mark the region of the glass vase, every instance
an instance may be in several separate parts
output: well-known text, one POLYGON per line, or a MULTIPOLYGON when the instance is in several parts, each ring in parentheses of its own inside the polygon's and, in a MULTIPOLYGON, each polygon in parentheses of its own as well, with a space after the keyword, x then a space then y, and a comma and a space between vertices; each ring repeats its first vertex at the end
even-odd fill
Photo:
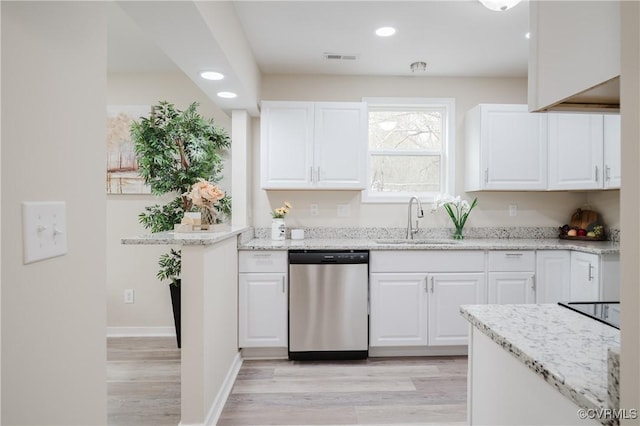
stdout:
POLYGON ((456 226, 452 238, 456 240, 460 240, 464 239, 463 231, 463 227, 461 226, 456 226))
POLYGON ((215 210, 211 207, 205 205, 205 206, 200 207, 201 219, 201 230, 210 230, 211 226, 215 224, 215 210))

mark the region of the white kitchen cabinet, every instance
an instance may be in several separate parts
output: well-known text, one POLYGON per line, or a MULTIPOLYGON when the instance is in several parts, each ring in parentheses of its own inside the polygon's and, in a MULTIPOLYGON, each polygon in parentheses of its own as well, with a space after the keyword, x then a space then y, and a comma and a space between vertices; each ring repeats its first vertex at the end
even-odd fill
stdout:
POLYGON ((460 305, 467 304, 485 304, 485 290, 486 286, 484 273, 435 273, 428 276, 429 293, 428 316, 428 346, 437 346, 466 345, 468 341, 468 334, 469 330, 468 323, 460 314, 460 305))
POLYGON ((488 254, 488 303, 501 304, 512 304, 535 303, 536 291, 535 272, 535 255, 534 251, 490 251, 488 254))
POLYGON ((619 255, 607 254, 600 255, 575 251, 571 253, 571 275, 570 298, 571 302, 614 301, 619 301, 619 255))
POLYGON ((488 274, 488 303, 493 304, 512 304, 535 303, 535 275, 531 272, 492 272, 488 274))
POLYGON ((619 114, 605 114, 603 123, 604 147, 604 189, 619 189, 621 184, 621 123, 619 114))
POLYGON ((364 189, 366 178, 366 163, 368 118, 366 104, 359 102, 308 102, 266 101, 261 104, 261 185, 262 189, 364 189))
POLYGON ((527 105, 511 104, 479 104, 465 115, 466 157, 466 191, 493 190, 547 190, 547 122, 546 115, 528 113, 527 105))
POLYGON ((548 113, 549 173, 549 189, 559 190, 603 189, 603 114, 548 113))
POLYGON ((619 86, 621 46, 620 42, 621 28, 620 1, 529 1, 529 23, 531 37, 529 41, 528 98, 530 111, 542 111, 552 109, 558 105, 566 110, 583 108, 585 104, 619 103, 619 86))
POLYGON ((427 279, 426 274, 404 273, 378 273, 371 274, 370 283, 370 346, 423 346, 427 344, 427 279))
POLYGON ((287 251, 240 251, 239 256, 239 334, 239 347, 244 348, 288 347, 287 312, 287 251))
POLYGON ((463 345, 467 344, 468 326, 459 313, 459 305, 486 303, 486 288, 484 251, 461 251, 457 252, 443 251, 397 250, 399 251, 372 251, 370 261, 370 287, 371 291, 370 334, 370 346, 403 347, 414 347, 463 345))
POLYGON ((571 275, 571 252, 568 250, 541 250, 536 252, 536 303, 551 303, 566 302, 570 300, 571 275))

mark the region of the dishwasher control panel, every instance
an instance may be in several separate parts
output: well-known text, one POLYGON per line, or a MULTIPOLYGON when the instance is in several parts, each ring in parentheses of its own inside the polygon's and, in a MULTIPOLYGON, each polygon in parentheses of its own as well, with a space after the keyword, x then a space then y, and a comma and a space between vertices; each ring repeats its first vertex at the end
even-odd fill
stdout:
POLYGON ((311 264, 334 263, 345 264, 364 263, 368 263, 369 259, 369 252, 365 250, 330 251, 325 250, 289 250, 289 264, 311 264))

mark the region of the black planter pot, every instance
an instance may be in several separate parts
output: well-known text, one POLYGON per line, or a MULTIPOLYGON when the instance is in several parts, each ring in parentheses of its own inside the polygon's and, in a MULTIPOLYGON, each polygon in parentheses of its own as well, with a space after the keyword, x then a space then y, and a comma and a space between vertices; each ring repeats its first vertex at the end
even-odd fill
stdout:
POLYGON ((181 285, 181 281, 177 280, 175 285, 173 284, 169 285, 171 296, 175 328, 176 332, 177 343, 177 347, 181 349, 181 285))

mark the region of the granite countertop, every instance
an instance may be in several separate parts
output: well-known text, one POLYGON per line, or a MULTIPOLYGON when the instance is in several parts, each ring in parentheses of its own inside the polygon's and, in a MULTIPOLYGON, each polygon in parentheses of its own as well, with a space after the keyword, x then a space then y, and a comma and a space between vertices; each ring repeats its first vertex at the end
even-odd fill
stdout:
POLYGON ((127 245, 210 245, 236 236, 249 229, 248 227, 233 227, 227 226, 218 231, 217 230, 200 232, 178 233, 173 231, 156 233, 140 236, 121 239, 121 243, 127 245))
POLYGON ((595 241, 563 240, 557 238, 547 239, 467 239, 459 241, 451 239, 429 239, 423 240, 417 239, 412 243, 408 243, 404 240, 398 239, 390 239, 378 240, 374 239, 334 238, 329 239, 319 238, 312 238, 300 240, 294 240, 288 239, 279 241, 275 240, 253 238, 239 245, 239 250, 258 250, 325 249, 383 250, 418 250, 422 249, 429 250, 553 250, 562 249, 579 251, 597 254, 619 254, 619 243, 607 241, 595 241))
MULTIPOLYGON (((616 350, 620 345, 620 330, 563 307, 551 304, 537 305, 527 305, 463 305, 460 309, 463 316, 476 328, 486 335, 564 395, 581 407, 587 409, 600 409, 611 408, 609 398, 614 399, 619 389, 609 389, 609 349, 616 350)), ((619 377, 619 371, 611 372, 613 377, 619 377)), ((614 368, 619 368, 618 363, 612 363, 614 368)))

